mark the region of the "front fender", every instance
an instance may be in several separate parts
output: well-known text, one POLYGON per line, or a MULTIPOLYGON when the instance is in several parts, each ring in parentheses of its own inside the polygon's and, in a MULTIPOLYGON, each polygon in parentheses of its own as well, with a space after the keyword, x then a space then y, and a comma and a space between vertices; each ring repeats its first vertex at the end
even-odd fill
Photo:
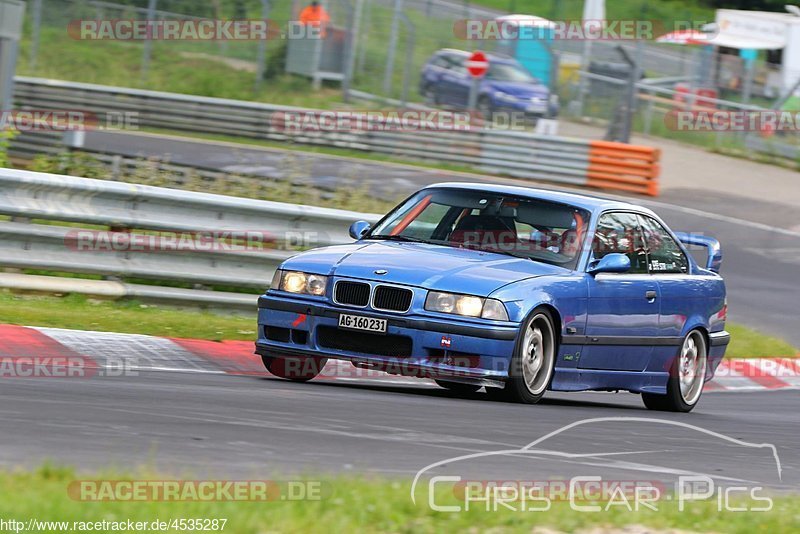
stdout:
POLYGON ((578 275, 568 275, 564 276, 547 276, 524 280, 507 285, 492 293, 489 297, 501 300, 505 305, 511 321, 522 323, 535 308, 545 305, 555 310, 557 315, 556 319, 561 325, 561 336, 573 329, 579 333, 584 331, 587 319, 587 305, 588 285, 583 277, 578 275))

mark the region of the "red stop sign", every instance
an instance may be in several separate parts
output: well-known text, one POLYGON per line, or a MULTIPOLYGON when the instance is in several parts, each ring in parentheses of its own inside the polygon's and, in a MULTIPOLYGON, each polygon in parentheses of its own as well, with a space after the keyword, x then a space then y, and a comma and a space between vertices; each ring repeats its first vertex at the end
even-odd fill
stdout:
POLYGON ((469 73, 474 77, 481 77, 487 72, 489 65, 488 59, 484 53, 480 51, 475 51, 468 59, 465 64, 469 73))

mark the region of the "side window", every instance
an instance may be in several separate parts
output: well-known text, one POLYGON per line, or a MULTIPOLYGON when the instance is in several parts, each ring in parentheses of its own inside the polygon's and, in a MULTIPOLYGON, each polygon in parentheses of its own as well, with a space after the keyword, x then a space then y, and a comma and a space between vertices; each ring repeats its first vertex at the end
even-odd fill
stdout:
POLYGON ((462 75, 466 76, 467 72, 465 63, 467 58, 452 58, 453 63, 451 69, 455 74, 462 75))
POLYGON ((445 69, 447 69, 450 67, 451 63, 450 59, 446 56, 438 56, 432 61, 432 65, 445 69))
POLYGON ((642 226, 649 255, 650 272, 654 274, 675 273, 689 273, 689 262, 680 247, 662 225, 650 217, 640 216, 642 226))
POLYGON ((631 262, 631 268, 628 274, 648 274, 647 252, 637 216, 630 213, 617 212, 603 214, 598 222, 593 243, 593 259, 600 259, 609 253, 621 253, 627 255, 631 262))

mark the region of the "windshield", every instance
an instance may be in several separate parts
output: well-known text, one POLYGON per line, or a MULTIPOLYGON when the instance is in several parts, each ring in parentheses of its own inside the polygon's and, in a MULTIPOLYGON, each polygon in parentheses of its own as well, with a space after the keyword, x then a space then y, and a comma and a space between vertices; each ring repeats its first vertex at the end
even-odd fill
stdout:
POLYGON ((495 193, 457 189, 429 189, 419 192, 397 207, 371 230, 366 238, 413 242, 423 242, 452 247, 487 251, 519 257, 574 269, 579 258, 590 214, 586 211, 572 206, 542 200, 495 193))
POLYGON ((520 66, 511 64, 497 63, 490 63, 490 64, 487 74, 487 79, 505 82, 518 82, 537 83, 536 79, 520 66))

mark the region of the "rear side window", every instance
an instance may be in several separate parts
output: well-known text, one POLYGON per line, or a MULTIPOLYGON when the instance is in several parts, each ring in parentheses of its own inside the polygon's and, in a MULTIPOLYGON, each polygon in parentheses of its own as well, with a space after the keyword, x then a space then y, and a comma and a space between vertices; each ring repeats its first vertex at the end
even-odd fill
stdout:
POLYGON ((441 55, 434 58, 431 62, 432 66, 440 67, 446 69, 450 68, 451 62, 449 58, 445 55, 441 55))
POLYGON ((460 58, 453 58, 453 62, 451 70, 457 74, 462 75, 467 75, 467 70, 465 64, 466 59, 460 58))
POLYGON ((648 274, 648 268, 647 253, 644 240, 637 216, 631 213, 619 212, 605 213, 599 218, 593 243, 593 259, 600 259, 611 253, 619 253, 627 255, 631 262, 631 268, 627 274, 648 274))
POLYGON ((647 216, 640 216, 641 223, 649 255, 649 266, 651 274, 689 273, 689 263, 685 255, 677 243, 660 223, 647 216))

